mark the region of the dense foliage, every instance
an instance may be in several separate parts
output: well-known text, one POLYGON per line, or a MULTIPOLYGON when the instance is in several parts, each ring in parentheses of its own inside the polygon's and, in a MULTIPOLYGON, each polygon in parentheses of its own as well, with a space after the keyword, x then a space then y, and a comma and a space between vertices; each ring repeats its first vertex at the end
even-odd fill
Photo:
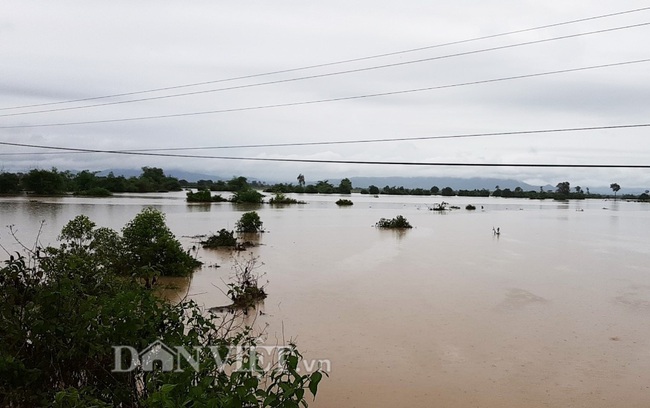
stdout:
POLYGON ((382 218, 376 223, 376 227, 380 228, 393 229, 408 229, 413 227, 411 225, 401 214, 396 217, 391 219, 382 218))
POLYGON ((215 181, 202 179, 195 182, 190 182, 186 180, 180 180, 181 186, 185 188, 195 188, 200 190, 221 191, 228 191, 233 192, 251 189, 263 189, 267 185, 256 180, 250 181, 245 177, 239 176, 226 181, 222 180, 215 181))
MULTIPOLYGON (((262 369, 251 353, 243 356, 240 370, 223 370, 224 365, 233 367, 236 357, 228 353, 230 348, 255 345, 255 340, 247 329, 233 331, 230 319, 203 310, 189 300, 173 305, 161 300, 150 290, 116 273, 117 268, 126 265, 120 259, 132 260, 135 252, 142 250, 141 260, 149 259, 149 248, 142 241, 136 249, 121 244, 117 232, 95 226, 86 216, 79 216, 66 225, 60 234, 60 248, 40 248, 29 254, 11 256, 0 269, 0 406, 21 407, 44 406, 69 407, 254 407, 306 407, 305 394, 308 390, 315 396, 322 373, 301 374, 297 372, 301 356, 292 344, 287 350, 282 370, 262 369), (150 370, 136 364, 131 371, 116 372, 115 346, 127 346, 142 351, 157 340, 169 346, 183 346, 191 351, 196 347, 199 364, 195 367, 182 360, 173 372, 157 365, 150 370), (215 360, 215 351, 222 361, 215 360)), ((147 211, 142 218, 158 222, 161 218, 154 211, 147 211)), ((129 367, 128 353, 116 362, 129 367)), ((125 228, 138 229, 139 219, 125 228)), ((168 232, 160 229, 153 236, 168 232)), ((149 236, 139 231, 133 231, 144 237, 149 236)))
MULTIPOLYGON (((38 194, 58 194, 73 193, 80 195, 101 197, 114 192, 139 192, 178 191, 184 188, 197 188, 199 192, 188 194, 188 202, 217 202, 225 200, 219 195, 210 196, 204 191, 227 191, 235 193, 230 201, 237 203, 261 203, 264 197, 258 190, 275 193, 349 194, 354 190, 350 179, 344 177, 337 187, 325 179, 312 184, 306 184, 302 173, 298 178, 298 184, 284 183, 269 185, 259 181, 249 181, 246 177, 238 176, 226 181, 200 180, 194 183, 166 176, 161 168, 143 167, 140 177, 115 176, 111 173, 106 176, 98 176, 96 172, 86 170, 76 173, 68 171, 60 172, 55 168, 48 170, 35 169, 25 173, 0 173, 0 194, 17 194, 24 190, 38 194)), ((583 189, 579 186, 572 188, 568 181, 557 183, 555 191, 546 190, 542 187, 537 190, 526 191, 519 186, 512 189, 497 186, 493 189, 455 190, 449 186, 442 188, 434 186, 429 189, 423 188, 406 188, 402 186, 385 186, 381 188, 371 184, 368 188, 356 189, 362 194, 410 195, 425 196, 435 195, 450 196, 489 197, 568 200, 569 199, 605 198, 609 195, 590 193, 589 188, 583 189)), ((621 199, 648 201, 648 193, 636 194, 622 194, 621 199)), ((611 183, 613 197, 617 198, 621 187, 618 183, 611 183)), ((278 199, 270 199, 271 203, 279 204, 278 199)))
POLYGON ((176 239, 165 223, 165 216, 162 212, 148 206, 138 214, 122 229, 124 251, 123 255, 128 267, 145 277, 150 276, 188 276, 200 263, 182 249, 180 242, 176 239))
POLYGON ((217 234, 210 235, 208 238, 200 242, 203 247, 206 248, 232 247, 235 247, 237 244, 237 240, 234 235, 234 231, 229 231, 225 229, 221 229, 217 234))
POLYGON ((105 196, 107 192, 145 192, 168 191, 181 191, 181 185, 176 178, 166 176, 162 169, 153 167, 142 167, 142 174, 138 177, 125 178, 124 176, 114 176, 112 172, 105 176, 98 176, 96 172, 85 170, 77 173, 73 173, 69 171, 61 172, 54 168, 50 170, 34 169, 24 174, 4 173, 0 174, 0 194, 17 193, 23 190, 41 195, 54 195, 70 193, 91 196, 105 196))
POLYGON ((345 199, 340 199, 336 201, 336 205, 341 206, 349 206, 353 205, 353 202, 351 200, 345 199))
POLYGON ((186 194, 186 202, 224 202, 228 200, 217 194, 212 195, 209 189, 203 189, 196 192, 188 191, 186 194))
POLYGON ((304 178, 303 182, 296 185, 289 183, 287 184, 283 183, 275 184, 264 189, 265 192, 282 193, 298 193, 321 194, 333 194, 337 193, 342 194, 350 194, 352 191, 352 182, 347 178, 343 178, 337 188, 327 180, 323 180, 319 181, 315 184, 304 184, 304 178))
POLYGON ((278 192, 270 199, 269 200, 269 204, 305 204, 305 202, 304 201, 300 201, 286 196, 285 194, 278 192))
POLYGON ((264 195, 258 191, 251 188, 246 189, 235 191, 230 201, 234 203, 243 204, 259 204, 263 202, 264 195))
POLYGON ((0 175, 0 194, 18 194, 21 190, 20 183, 20 179, 17 174, 11 173, 2 172, 0 175))
POLYGON ((253 211, 244 213, 241 217, 236 223, 236 232, 251 233, 263 232, 263 223, 260 218, 257 212, 253 211))

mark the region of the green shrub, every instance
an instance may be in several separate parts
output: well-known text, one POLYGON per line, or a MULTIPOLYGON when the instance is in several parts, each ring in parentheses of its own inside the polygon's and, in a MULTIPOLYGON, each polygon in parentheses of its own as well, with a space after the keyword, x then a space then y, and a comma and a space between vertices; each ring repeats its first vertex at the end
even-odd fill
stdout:
POLYGON ((399 215, 392 219, 388 219, 382 218, 376 223, 376 227, 380 228, 399 229, 407 229, 412 227, 408 221, 403 216, 399 215))
POLYGON ((276 193, 274 197, 273 197, 269 200, 269 204, 305 204, 305 202, 304 201, 300 201, 286 196, 282 193, 276 193))
POLYGON ((351 200, 345 199, 340 199, 336 201, 336 204, 339 206, 349 206, 353 205, 353 202, 351 200))
POLYGON ((180 243, 166 225, 165 220, 165 215, 157 209, 146 207, 122 229, 123 243, 126 249, 125 257, 129 266, 144 275, 152 274, 159 274, 163 276, 187 276, 201 263, 195 259, 183 250, 180 243))
POLYGON ((221 229, 218 233, 209 237, 204 241, 200 242, 204 248, 232 247, 234 247, 237 245, 237 241, 234 236, 234 232, 221 229))
MULTIPOLYGON (((82 216, 69 223, 61 233, 61 248, 45 248, 40 252, 12 256, 0 266, 0 404, 9 407, 51 406, 56 407, 288 407, 307 406, 307 393, 315 394, 324 372, 298 374, 301 355, 292 342, 283 352, 285 364, 282 371, 253 366, 254 358, 245 353, 241 361, 230 350, 247 350, 256 345, 257 338, 249 328, 237 328, 224 324, 223 316, 205 310, 194 302, 184 300, 176 304, 162 301, 155 293, 114 274, 103 266, 103 259, 96 250, 100 245, 93 222, 82 216), (142 351, 157 342, 161 342, 170 347, 185 347, 200 364, 195 368, 179 360, 178 370, 166 371, 162 365, 154 365, 150 371, 136 365, 129 372, 111 371, 116 365, 115 345, 142 351), (229 371, 240 363, 244 369, 229 371)), ((240 302, 262 298, 263 288, 257 285, 257 276, 246 263, 230 290, 247 294, 240 302)), ((123 246, 112 249, 115 258, 131 258, 130 250, 123 246)), ((124 369, 130 365, 128 350, 119 361, 124 369)), ((160 220, 155 211, 145 210, 145 218, 160 220)))
POLYGON ((186 202, 223 202, 228 201, 220 195, 212 195, 210 190, 204 189, 196 192, 188 191, 186 194, 186 202))
POLYGON ((252 233, 263 232, 263 223, 260 219, 259 215, 254 211, 250 212, 247 212, 242 215, 240 219, 236 224, 236 232, 252 233))
POLYGON ((245 189, 247 190, 236 191, 230 201, 234 203, 262 203, 264 195, 258 191, 253 189, 245 189))
POLYGON ((473 205, 472 204, 468 204, 465 208, 467 209, 465 210, 476 210, 476 207, 473 205))

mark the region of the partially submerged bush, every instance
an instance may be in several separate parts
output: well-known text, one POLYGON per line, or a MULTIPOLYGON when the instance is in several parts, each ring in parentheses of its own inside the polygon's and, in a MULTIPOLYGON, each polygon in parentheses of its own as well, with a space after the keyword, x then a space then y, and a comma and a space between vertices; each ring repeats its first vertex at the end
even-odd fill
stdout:
POLYGON ((433 211, 445 211, 449 208, 446 207, 450 204, 444 201, 438 204, 433 204, 435 205, 431 208, 429 208, 433 211))
POLYGON ((473 205, 472 204, 468 204, 465 208, 467 209, 465 210, 476 210, 476 207, 473 205))
POLYGON ((345 199, 340 199, 336 201, 336 204, 339 206, 349 206, 353 205, 353 202, 351 200, 345 199))
POLYGON ((204 241, 199 242, 205 248, 231 247, 234 247, 237 245, 237 241, 235 237, 233 231, 229 231, 225 229, 221 229, 218 233, 210 236, 204 241))
POLYGON ((392 219, 388 219, 382 218, 376 223, 376 227, 380 228, 401 229, 407 229, 412 227, 408 221, 407 221, 403 216, 399 215, 392 219))
POLYGON ((278 192, 275 196, 270 199, 269 200, 269 204, 307 204, 303 201, 301 201, 288 197, 282 193, 278 192))
POLYGON ((264 286, 260 286, 259 281, 261 276, 255 271, 258 267, 257 262, 258 258, 252 256, 243 263, 236 261, 233 267, 235 272, 234 276, 235 282, 228 284, 229 288, 227 293, 233 302, 233 307, 246 310, 254 307, 259 302, 263 300, 267 297, 264 286))
POLYGON ((245 189, 247 190, 236 191, 233 195, 230 201, 234 203, 256 203, 254 204, 262 203, 264 195, 258 191, 253 189, 245 189))
POLYGON ((247 212, 242 215, 240 219, 236 224, 236 232, 252 233, 263 232, 263 223, 260 218, 256 211, 247 212))
POLYGON ((228 200, 217 194, 213 195, 211 194, 210 190, 204 189, 196 192, 189 191, 186 193, 186 197, 187 202, 224 202, 228 200))
POLYGON ((125 250, 124 259, 129 267, 145 275, 150 272, 164 276, 187 276, 197 267, 202 264, 184 251, 180 243, 165 223, 165 215, 161 211, 147 206, 138 214, 122 230, 122 239, 125 250))

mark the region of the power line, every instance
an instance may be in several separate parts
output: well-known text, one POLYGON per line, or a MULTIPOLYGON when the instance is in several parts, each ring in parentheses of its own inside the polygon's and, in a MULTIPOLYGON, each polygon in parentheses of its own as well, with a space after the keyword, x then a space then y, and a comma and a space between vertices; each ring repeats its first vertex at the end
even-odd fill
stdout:
MULTIPOLYGON (((513 131, 476 133, 466 134, 444 135, 373 139, 363 139, 328 141, 273 143, 258 144, 186 147, 179 147, 115 150, 123 153, 140 152, 178 151, 201 150, 232 149, 257 148, 288 147, 356 144, 434 140, 451 139, 478 138, 487 137, 560 133, 607 130, 641 128, 650 127, 650 123, 642 123, 640 124, 632 124, 584 127, 560 128, 513 131)), ((94 150, 69 151, 70 148, 62 147, 4 142, 0 142, 0 145, 6 145, 33 148, 52 149, 65 149, 64 153, 99 153, 94 150)), ((0 156, 47 154, 59 154, 63 152, 35 152, 31 153, 0 153, 0 156)))
POLYGON ((555 23, 523 29, 511 31, 490 35, 444 43, 428 46, 362 57, 300 67, 261 73, 208 81, 136 91, 62 101, 9 107, 0 108, 0 110, 8 110, 56 105, 127 96, 199 86, 232 81, 280 74, 331 66, 386 57, 415 52, 490 39, 538 30, 617 16, 650 10, 650 6, 629 10, 555 23))
POLYGON ((574 72, 650 62, 650 59, 637 60, 574 68, 560 70, 506 77, 453 84, 429 87, 361 95, 316 100, 246 107, 194 112, 148 116, 87 121, 36 124, 12 125, 0 126, 0 129, 9 129, 43 127, 52 127, 95 124, 124 122, 194 116, 213 114, 258 110, 275 108, 288 107, 334 102, 389 96, 436 90, 491 83, 553 75, 574 72))
POLYGON ((48 113, 124 104, 189 96, 270 85, 308 80, 369 71, 434 61, 489 52, 567 39, 628 29, 641 27, 650 25, 650 22, 642 23, 599 30, 556 37, 482 49, 420 59, 347 70, 321 74, 250 84, 213 89, 150 97, 128 100, 59 108, 44 109, 35 111, 1 114, 0 117, 22 116, 32 114, 48 113))
POLYGON ((274 147, 285 147, 306 146, 329 145, 357 144, 395 142, 452 139, 477 138, 484 137, 507 136, 530 134, 537 134, 560 133, 586 131, 638 128, 650 127, 650 123, 636 124, 584 127, 564 128, 533 130, 498 132, 480 133, 449 135, 407 137, 375 139, 363 139, 336 141, 298 142, 266 144, 233 145, 205 147, 188 147, 145 149, 129 150, 132 151, 145 151, 149 152, 160 151, 210 150, 215 149, 267 148, 274 147))
MULTIPOLYGON (((198 155, 179 154, 135 152, 108 150, 73 148, 55 147, 47 147, 53 149, 124 155, 176 158, 209 159, 247 161, 283 162, 298 163, 339 164, 374 165, 424 166, 433 167, 519 167, 542 168, 618 168, 641 169, 650 169, 650 165, 597 164, 559 164, 537 163, 484 163, 472 162, 468 163, 446 162, 419 162, 397 161, 377 161, 343 160, 305 159, 277 158, 243 157, 198 155)), ((44 148, 43 146, 4 142, 0 142, 0 144, 7 145, 44 148)))

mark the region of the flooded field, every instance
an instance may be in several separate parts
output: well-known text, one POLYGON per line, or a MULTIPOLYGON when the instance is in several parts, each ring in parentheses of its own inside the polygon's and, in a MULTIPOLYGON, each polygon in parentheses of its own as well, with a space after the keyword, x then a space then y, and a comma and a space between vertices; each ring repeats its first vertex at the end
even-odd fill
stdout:
MULTIPOLYGON (((443 197, 351 196, 355 204, 349 208, 336 208, 337 196, 300 195, 307 205, 242 207, 227 203, 186 205, 183 193, 150 195, 126 195, 103 199, 77 198, 0 198, 0 243, 9 250, 19 250, 4 225, 14 224, 17 237, 30 247, 38 232, 41 219, 45 221, 40 238, 42 245, 54 244, 61 227, 79 213, 87 215, 99 225, 119 229, 145 206, 155 206, 166 213, 169 226, 187 249, 196 243, 192 236, 233 228, 243 211, 257 210, 267 231, 251 251, 261 262, 269 296, 254 324, 266 333, 268 344, 280 344, 283 338, 295 340, 306 358, 331 363, 330 378, 323 381, 313 407, 393 407, 397 406, 486 407, 650 407, 650 204, 594 200, 563 202, 488 198, 451 197, 443 199, 462 208, 442 213, 427 210, 443 197), (382 217, 391 218, 401 214, 416 228, 401 232, 378 230, 372 226, 382 217), (477 211, 464 210, 466 204, 475 204, 477 211), (500 236, 493 235, 492 228, 500 228, 500 236)), ((233 256, 248 257, 248 253, 198 249, 198 256, 205 264, 189 282, 177 282, 177 296, 188 295, 207 308, 227 304, 225 281, 230 277, 233 256)))

